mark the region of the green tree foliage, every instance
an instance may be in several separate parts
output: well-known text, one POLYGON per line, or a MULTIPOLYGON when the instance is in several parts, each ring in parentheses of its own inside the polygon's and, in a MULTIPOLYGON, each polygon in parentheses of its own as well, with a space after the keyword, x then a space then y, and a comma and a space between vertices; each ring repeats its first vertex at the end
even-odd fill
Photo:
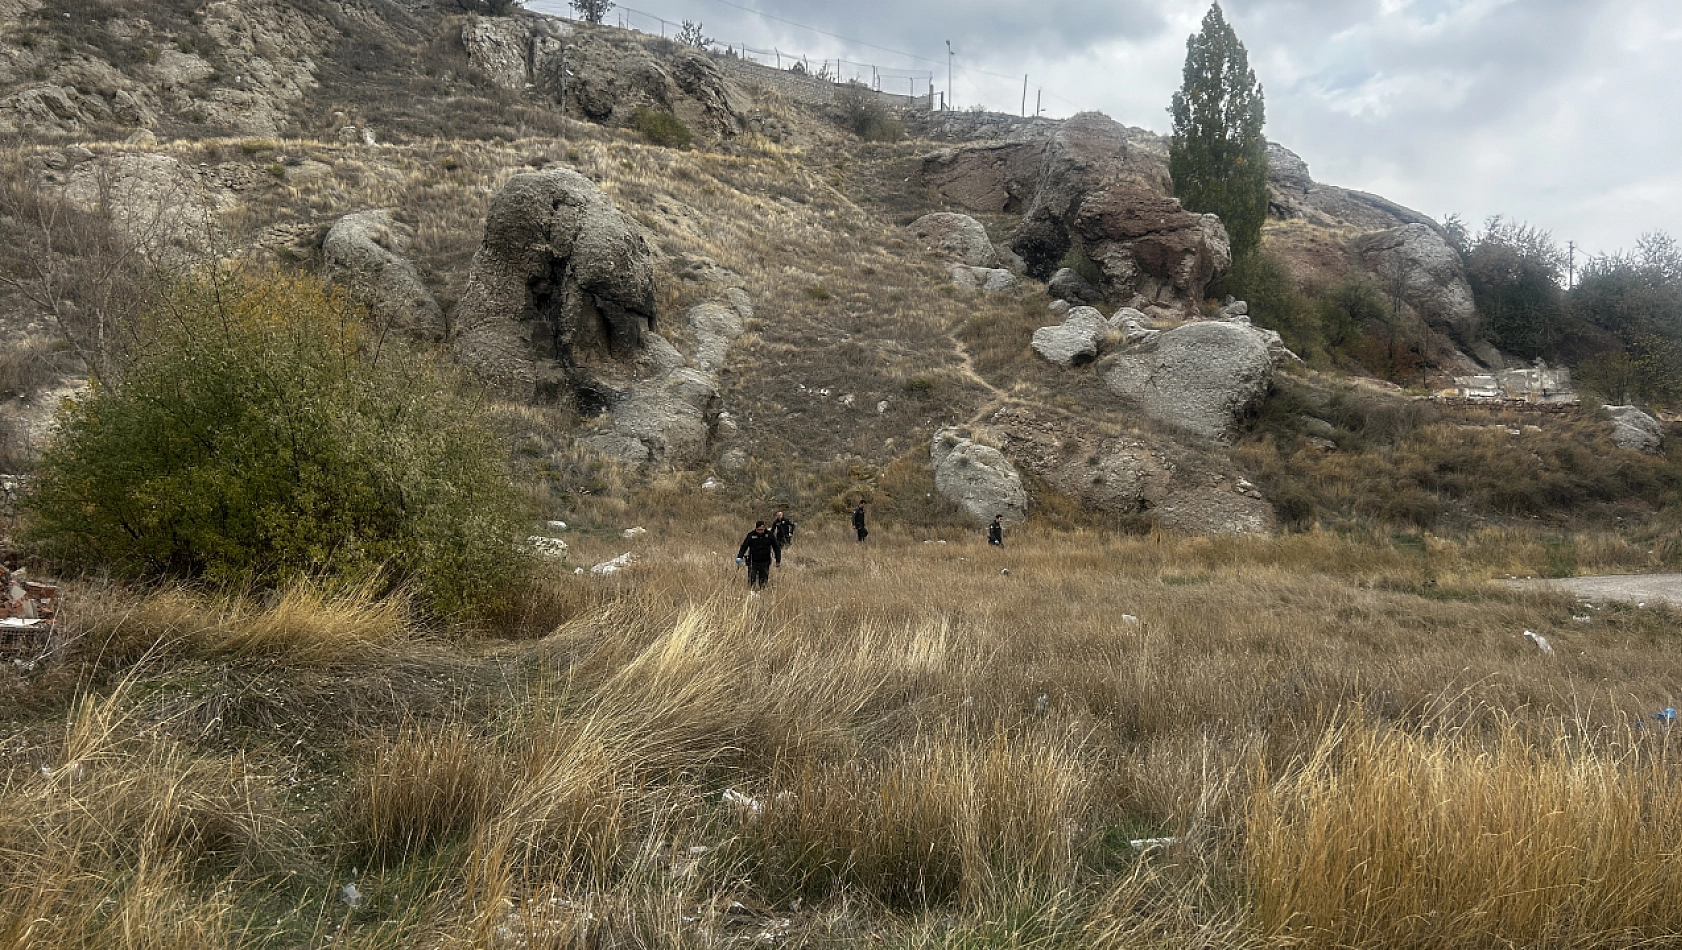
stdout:
POLYGON ((653 145, 683 150, 690 148, 693 141, 691 130, 673 113, 639 105, 633 115, 629 125, 653 145))
POLYGON ((615 5, 611 0, 570 0, 569 5, 581 20, 591 24, 598 24, 602 23, 606 15, 615 5))
POLYGON ((444 358, 371 336, 350 307, 309 278, 224 272, 180 284, 143 322, 142 342, 125 356, 115 381, 61 412, 59 435, 46 451, 31 500, 34 538, 45 552, 86 567, 109 567, 123 574, 200 578, 217 584, 271 586, 301 575, 361 579, 377 576, 417 591, 423 603, 444 615, 482 608, 519 578, 521 561, 511 547, 523 510, 505 475, 503 454, 483 423, 480 401, 444 358))
POLYGON ((1548 232, 1496 216, 1489 219, 1480 235, 1467 237, 1462 225, 1458 232, 1451 231, 1451 241, 1458 234, 1465 258, 1467 277, 1480 315, 1493 343, 1502 350, 1529 359, 1553 354, 1568 325, 1560 279, 1564 266, 1564 256, 1548 232))
POLYGON ((1263 134, 1264 104, 1262 91, 1247 61, 1247 51, 1227 22, 1218 3, 1211 6, 1199 32, 1188 38, 1182 88, 1174 94, 1170 110, 1173 120, 1169 165, 1176 195, 1189 211, 1218 214, 1230 234, 1235 259, 1258 247, 1267 210, 1267 145, 1263 134))
POLYGON ((713 44, 714 40, 704 34, 702 22, 683 20, 677 38, 677 42, 682 45, 697 49, 705 50, 713 44))
POLYGON ((1609 398, 1621 400, 1628 397, 1671 403, 1682 400, 1682 248, 1668 234, 1658 233, 1643 236, 1634 251, 1592 258, 1569 297, 1572 317, 1616 343, 1620 348, 1605 351, 1584 364, 1582 380, 1609 398))

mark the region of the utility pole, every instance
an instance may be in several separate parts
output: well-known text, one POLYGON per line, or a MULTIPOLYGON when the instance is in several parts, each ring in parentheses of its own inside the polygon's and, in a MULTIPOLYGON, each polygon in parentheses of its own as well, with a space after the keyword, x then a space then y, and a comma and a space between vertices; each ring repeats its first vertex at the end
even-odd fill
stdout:
POLYGON ((1041 104, 1043 95, 1043 89, 1036 89, 1036 119, 1043 113, 1043 108, 1041 104))
POLYGON ((946 101, 949 106, 955 108, 955 98, 953 95, 952 72, 952 66, 954 53, 949 38, 946 42, 948 53, 948 87, 946 97, 946 101))
POLYGON ((1028 75, 1025 73, 1021 105, 1021 111, 1022 117, 1026 117, 1026 97, 1028 86, 1028 75))
POLYGON ((1567 290, 1574 289, 1575 257, 1575 245, 1574 241, 1568 241, 1568 277, 1567 290))

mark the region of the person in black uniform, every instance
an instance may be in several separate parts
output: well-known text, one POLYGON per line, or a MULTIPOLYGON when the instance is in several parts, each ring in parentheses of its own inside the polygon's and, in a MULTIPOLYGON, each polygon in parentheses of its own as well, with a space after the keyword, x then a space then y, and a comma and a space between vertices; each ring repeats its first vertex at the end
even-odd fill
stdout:
POLYGON ((997 515, 988 528, 988 541, 989 545, 1003 547, 1002 515, 997 515))
POLYGON ((852 523, 857 533, 857 540, 862 543, 868 534, 866 523, 865 501, 860 499, 852 514, 852 523))
POLYGON ((742 542, 736 558, 738 564, 746 563, 750 590, 763 589, 768 582, 770 570, 773 560, 780 567, 781 545, 774 534, 768 530, 764 521, 760 520, 742 542))
POLYGON ((795 531, 795 523, 786 517, 784 511, 778 511, 770 527, 771 534, 777 539, 780 546, 785 548, 790 545, 795 531))

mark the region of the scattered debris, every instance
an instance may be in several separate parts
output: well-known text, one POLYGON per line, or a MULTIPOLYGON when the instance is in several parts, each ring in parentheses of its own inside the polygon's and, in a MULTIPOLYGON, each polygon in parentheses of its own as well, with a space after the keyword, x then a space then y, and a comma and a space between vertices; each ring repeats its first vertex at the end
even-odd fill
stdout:
POLYGON ((607 561, 598 563, 590 568, 591 574, 601 576, 616 574, 632 564, 636 558, 634 554, 627 552, 607 561))
POLYGON ((1534 643, 1541 652, 1545 654, 1551 655, 1555 652, 1552 646, 1546 638, 1531 631, 1527 630, 1522 633, 1524 637, 1534 643))
POLYGON ((1141 622, 1138 617, 1130 614, 1123 614, 1120 619, 1124 623, 1133 626, 1139 626, 1141 622))
POLYGON ((339 892, 340 901, 353 909, 360 907, 365 898, 353 882, 344 885, 339 892))
POLYGON ((1035 700, 1035 707, 1036 713, 1043 714, 1048 710, 1049 704, 1049 694, 1042 694, 1035 700))
POLYGON ((709 477, 700 486, 703 491, 713 491, 723 486, 716 478, 709 477))
POLYGON ((553 530, 566 530, 568 526, 567 522, 556 520, 547 521, 547 526, 553 530))
POLYGON ((721 795, 721 803, 731 807, 739 813, 751 819, 757 819, 763 814, 764 806, 760 801, 746 794, 731 788, 726 788, 721 795))
POLYGON ((55 585, 30 581, 23 569, 9 571, 0 566, 0 654, 33 653, 40 651, 54 625, 60 589, 55 585))
POLYGON ((565 557, 568 547, 565 541, 558 538, 542 536, 529 536, 526 540, 527 545, 531 552, 545 559, 558 560, 565 557))
POLYGON ((1592 622, 1593 617, 1589 615, 1573 615, 1572 620, 1579 623, 1587 623, 1592 622))
POLYGON ((1010 575, 1011 573, 1010 569, 1004 567, 1001 571, 1001 575, 1010 575))
POLYGON ((628 539, 632 539, 647 533, 646 529, 639 526, 624 529, 620 533, 622 538, 628 539))
POLYGON ((1180 842, 1180 837, 1158 837, 1154 838, 1133 839, 1129 841, 1129 845, 1132 849, 1140 851, 1150 849, 1170 846, 1180 842))
POLYGON ((1673 707, 1668 707, 1652 714, 1651 718, 1668 723, 1674 722, 1677 718, 1677 709, 1673 707))

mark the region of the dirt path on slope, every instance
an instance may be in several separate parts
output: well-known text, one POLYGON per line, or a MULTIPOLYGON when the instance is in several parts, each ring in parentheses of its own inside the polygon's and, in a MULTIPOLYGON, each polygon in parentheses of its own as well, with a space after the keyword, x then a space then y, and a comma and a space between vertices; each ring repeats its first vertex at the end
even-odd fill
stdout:
POLYGON ((968 423, 970 426, 980 424, 984 419, 1008 403, 1004 393, 978 373, 966 345, 955 330, 947 333, 960 357, 960 371, 963 376, 985 389, 993 396, 992 400, 981 407, 968 423))
POLYGON ((1586 600, 1611 600, 1640 603, 1645 602, 1665 603, 1671 606, 1682 607, 1682 574, 1650 574, 1646 575, 1609 575, 1551 579, 1528 579, 1507 581, 1510 586, 1526 590, 1547 590, 1568 591, 1586 600))

